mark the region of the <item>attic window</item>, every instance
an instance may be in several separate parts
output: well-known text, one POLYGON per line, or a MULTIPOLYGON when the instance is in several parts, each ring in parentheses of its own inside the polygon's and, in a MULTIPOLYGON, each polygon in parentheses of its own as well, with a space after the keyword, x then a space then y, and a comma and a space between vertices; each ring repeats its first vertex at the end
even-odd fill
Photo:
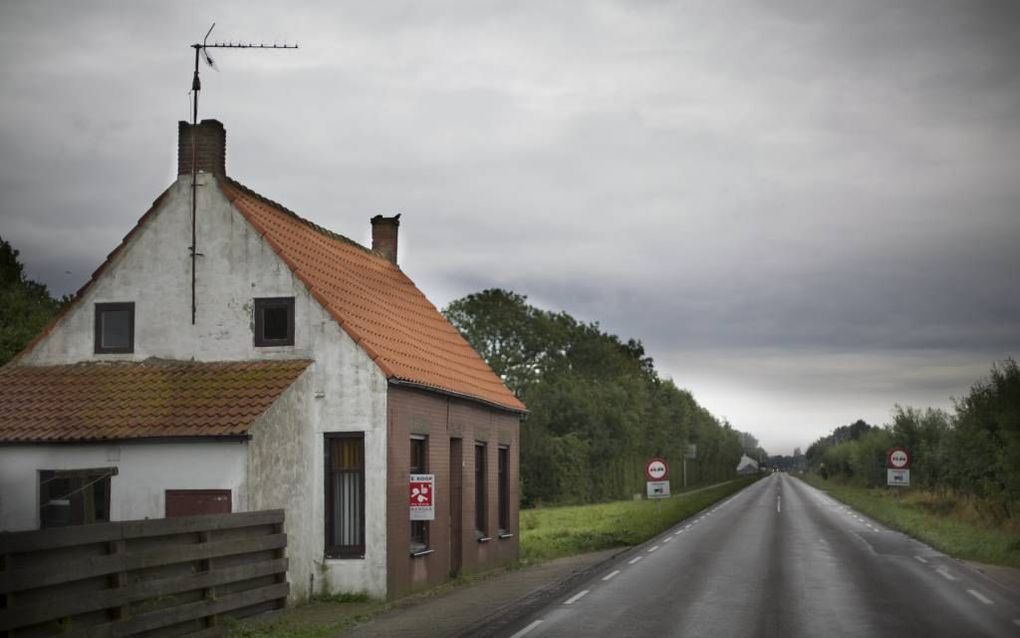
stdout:
POLYGON ((278 297, 276 298, 258 298, 254 299, 255 325, 254 345, 258 347, 277 346, 294 346, 294 297, 278 297))
POLYGON ((133 353, 134 321, 134 302, 124 303, 95 303, 95 323, 94 350, 96 354, 133 353))

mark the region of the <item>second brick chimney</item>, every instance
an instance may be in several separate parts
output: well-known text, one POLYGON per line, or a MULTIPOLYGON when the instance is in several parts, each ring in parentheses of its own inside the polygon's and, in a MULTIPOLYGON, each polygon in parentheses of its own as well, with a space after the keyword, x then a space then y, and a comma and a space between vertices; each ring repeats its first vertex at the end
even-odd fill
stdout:
POLYGON ((377 215, 371 218, 372 230, 372 250, 379 253, 394 264, 397 264, 398 232, 400 213, 392 217, 385 217, 381 215, 377 215))
POLYGON ((192 147, 193 131, 196 149, 195 160, 198 171, 220 175, 225 175, 225 130, 222 123, 214 119, 207 119, 194 126, 184 121, 179 121, 178 162, 178 175, 192 174, 192 147))

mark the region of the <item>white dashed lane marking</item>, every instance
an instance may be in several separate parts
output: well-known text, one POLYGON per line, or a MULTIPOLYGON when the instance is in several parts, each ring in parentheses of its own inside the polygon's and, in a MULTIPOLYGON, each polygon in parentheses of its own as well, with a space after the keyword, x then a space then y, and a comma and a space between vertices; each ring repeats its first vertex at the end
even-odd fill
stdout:
POLYGON ((918 561, 925 564, 929 562, 924 558, 920 556, 916 556, 915 554, 914 558, 918 561))
POLYGON ((565 601, 564 601, 563 605, 571 605, 579 600, 589 593, 589 590, 583 590, 565 601))
POLYGON ((620 570, 615 570, 602 578, 602 581, 608 581, 620 573, 620 570))
POLYGON ((516 633, 511 636, 511 638, 520 638, 531 632, 533 630, 544 621, 540 620, 536 620, 531 623, 516 633))
POLYGON ((637 556, 628 562, 629 565, 632 565, 640 561, 644 557, 640 556, 637 556))
POLYGON ((973 589, 967 589, 968 593, 969 593, 974 597, 981 602, 986 605, 992 605, 994 602, 979 592, 973 589))
POLYGON ((948 580, 954 581, 958 579, 950 573, 945 567, 936 568, 936 572, 948 580))
POLYGON ((674 539, 671 537, 667 537, 661 542, 665 543, 663 544, 671 542, 674 539))
POLYGON ((659 546, 657 545, 648 549, 647 552, 650 553, 657 551, 659 548, 659 546))

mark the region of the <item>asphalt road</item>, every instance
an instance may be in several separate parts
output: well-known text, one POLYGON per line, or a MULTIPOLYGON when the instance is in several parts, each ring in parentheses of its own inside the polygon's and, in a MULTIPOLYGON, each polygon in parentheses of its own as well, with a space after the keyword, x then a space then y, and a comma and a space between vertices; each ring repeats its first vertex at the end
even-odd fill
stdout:
POLYGON ((760 481, 622 557, 568 594, 497 635, 504 637, 634 636, 639 637, 703 636, 710 637, 745 636, 819 637, 824 636, 908 637, 915 636, 1020 636, 1020 602, 1015 594, 974 569, 900 533, 886 529, 790 475, 776 474, 760 481))

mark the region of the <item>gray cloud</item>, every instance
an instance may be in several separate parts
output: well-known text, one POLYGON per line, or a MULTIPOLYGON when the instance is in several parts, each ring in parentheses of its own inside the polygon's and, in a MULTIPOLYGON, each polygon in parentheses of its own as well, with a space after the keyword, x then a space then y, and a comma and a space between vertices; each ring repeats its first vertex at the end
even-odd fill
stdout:
POLYGON ((299 52, 219 52, 219 72, 203 68, 202 116, 220 118, 228 129, 228 171, 243 182, 325 226, 366 242, 370 215, 402 211, 402 265, 438 305, 484 287, 504 286, 644 342, 663 368, 713 409, 770 445, 791 447, 863 414, 882 420, 895 401, 947 401, 946 391, 961 393, 992 361, 1020 351, 1019 179, 1020 11, 1013 2, 947 2, 632 3, 312 3, 299 8, 245 3, 192 3, 6 4, 0 7, 0 148, 0 232, 21 250, 30 274, 62 294, 79 286, 173 178, 177 120, 187 118, 193 42, 216 20, 214 39, 300 40, 299 52), (800 400, 811 405, 794 428, 788 416, 800 400), (803 364, 805 373, 777 373, 803 364))

